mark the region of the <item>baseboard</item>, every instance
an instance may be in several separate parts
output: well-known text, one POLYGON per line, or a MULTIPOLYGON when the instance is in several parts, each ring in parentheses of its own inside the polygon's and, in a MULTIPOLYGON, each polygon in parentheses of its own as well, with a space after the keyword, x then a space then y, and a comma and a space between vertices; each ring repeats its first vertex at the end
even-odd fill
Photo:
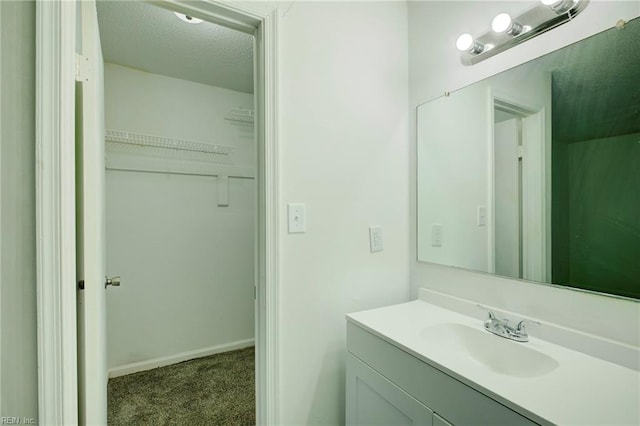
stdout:
POLYGON ((124 365, 111 368, 108 371, 108 377, 111 378, 135 373, 178 363, 219 353, 246 348, 254 345, 256 341, 252 338, 228 343, 224 344, 176 354, 172 355, 124 365))

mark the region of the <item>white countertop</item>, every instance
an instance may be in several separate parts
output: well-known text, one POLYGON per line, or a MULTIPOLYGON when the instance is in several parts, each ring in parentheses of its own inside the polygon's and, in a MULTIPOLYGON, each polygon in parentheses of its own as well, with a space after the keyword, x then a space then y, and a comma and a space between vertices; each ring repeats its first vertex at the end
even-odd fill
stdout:
MULTIPOLYGON (((420 300, 347 315, 348 320, 364 328, 488 396, 537 422, 564 425, 640 425, 640 372, 612 363, 551 343, 531 337, 528 343, 508 342, 517 345, 522 345, 550 356, 558 362, 557 368, 540 376, 530 377, 514 377, 493 371, 462 353, 450 353, 437 344, 437 337, 431 337, 432 341, 421 335, 426 328, 441 324, 462 324, 485 332, 482 321, 420 300)), ((489 335, 497 340, 501 337, 489 335)))

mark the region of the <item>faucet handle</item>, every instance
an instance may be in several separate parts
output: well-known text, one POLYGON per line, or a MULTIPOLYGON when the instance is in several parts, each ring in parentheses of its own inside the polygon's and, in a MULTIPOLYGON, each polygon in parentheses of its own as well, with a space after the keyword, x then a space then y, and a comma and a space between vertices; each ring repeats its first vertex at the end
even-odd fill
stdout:
POLYGON ((527 319, 523 319, 518 322, 515 329, 520 332, 525 330, 525 325, 527 324, 531 324, 539 326, 541 326, 541 323, 537 321, 527 319))
POLYGON ((476 304, 476 307, 483 310, 487 311, 489 320, 495 320, 496 318, 496 317, 492 310, 489 308, 485 306, 480 304, 476 304))
POLYGON ((487 321, 493 321, 498 319, 491 309, 490 309, 485 306, 478 303, 477 305, 476 303, 476 307, 483 310, 483 311, 487 311, 487 313, 489 316, 489 318, 487 318, 487 321))

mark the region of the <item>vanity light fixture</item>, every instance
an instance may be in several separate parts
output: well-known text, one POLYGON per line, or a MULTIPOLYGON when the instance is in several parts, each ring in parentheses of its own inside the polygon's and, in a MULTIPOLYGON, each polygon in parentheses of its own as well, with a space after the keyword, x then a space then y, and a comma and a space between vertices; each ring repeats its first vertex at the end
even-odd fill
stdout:
POLYGON ((173 13, 180 19, 185 22, 193 24, 198 24, 203 22, 203 20, 190 16, 176 12, 173 13))
POLYGON ((461 62, 465 65, 471 65, 475 64, 540 34, 565 23, 571 20, 586 8, 590 0, 540 0, 534 7, 516 16, 512 16, 506 13, 500 13, 493 19, 490 30, 479 36, 474 37, 470 34, 463 34, 456 40, 456 46, 461 53, 461 62))

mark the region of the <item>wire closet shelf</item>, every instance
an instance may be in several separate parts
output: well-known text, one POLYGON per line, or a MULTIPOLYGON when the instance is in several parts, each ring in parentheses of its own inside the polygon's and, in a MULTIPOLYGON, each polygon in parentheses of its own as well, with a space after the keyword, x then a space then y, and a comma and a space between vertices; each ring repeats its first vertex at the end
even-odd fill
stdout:
POLYGON ((126 131, 107 129, 105 132, 105 139, 107 143, 120 145, 118 151, 122 151, 130 153, 149 154, 152 150, 157 156, 206 161, 210 161, 224 163, 228 163, 233 152, 234 148, 230 146, 206 143, 148 135, 126 131))

